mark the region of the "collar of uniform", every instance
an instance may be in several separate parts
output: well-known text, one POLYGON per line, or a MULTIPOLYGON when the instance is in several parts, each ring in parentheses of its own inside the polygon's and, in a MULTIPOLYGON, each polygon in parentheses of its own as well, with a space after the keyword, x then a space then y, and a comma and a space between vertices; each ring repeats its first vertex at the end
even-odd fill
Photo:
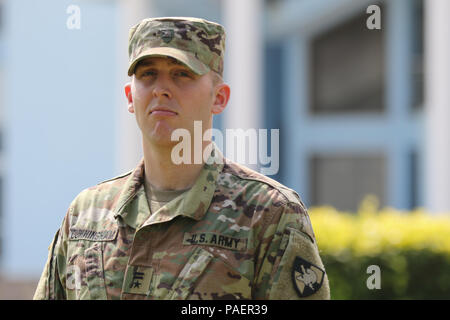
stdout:
POLYGON ((143 223, 150 214, 150 210, 145 196, 145 191, 143 187, 144 178, 144 159, 142 159, 126 181, 122 188, 122 190, 115 207, 115 218, 121 216, 125 223, 136 229, 140 225, 143 223), (125 212, 125 208, 132 202, 137 205, 130 207, 125 212), (136 198, 137 201, 132 201, 136 198))
POLYGON ((167 221, 171 220, 177 216, 181 215, 198 220, 202 219, 211 202, 213 197, 218 176, 222 170, 225 158, 213 141, 211 145, 211 153, 194 185, 186 192, 174 199, 151 215, 143 186, 144 179, 144 164, 143 159, 131 175, 125 184, 117 204, 115 217, 121 215, 125 222, 134 228, 136 228, 148 217, 143 226, 167 221), (131 208, 124 213, 124 209, 135 197, 137 202, 135 208, 131 208))
POLYGON ((197 220, 201 220, 209 207, 213 197, 218 176, 223 168, 224 159, 223 155, 213 141, 211 144, 211 153, 194 185, 186 192, 171 201, 154 213, 144 222, 143 227, 149 225, 169 221, 177 216, 182 215, 197 220))

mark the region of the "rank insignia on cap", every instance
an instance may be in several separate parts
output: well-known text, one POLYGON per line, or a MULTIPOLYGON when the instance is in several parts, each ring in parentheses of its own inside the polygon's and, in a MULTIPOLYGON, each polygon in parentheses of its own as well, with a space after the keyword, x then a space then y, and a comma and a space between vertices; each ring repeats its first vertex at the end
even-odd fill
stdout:
POLYGON ((313 294, 319 290, 322 285, 325 273, 322 269, 311 263, 299 257, 296 257, 293 264, 293 269, 292 274, 294 286, 296 290, 300 297, 307 297, 313 294))
POLYGON ((160 32, 159 34, 162 40, 166 43, 168 43, 173 39, 174 35, 174 30, 170 29, 163 29, 165 30, 160 30, 160 32))

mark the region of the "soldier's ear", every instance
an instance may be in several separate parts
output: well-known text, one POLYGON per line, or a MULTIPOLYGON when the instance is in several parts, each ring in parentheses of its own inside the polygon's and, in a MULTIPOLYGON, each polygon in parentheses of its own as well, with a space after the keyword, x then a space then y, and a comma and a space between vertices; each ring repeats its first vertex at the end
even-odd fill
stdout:
POLYGON ((134 109, 132 96, 131 89, 131 82, 130 82, 125 85, 124 89, 127 100, 128 107, 128 111, 131 113, 134 113, 134 109))
POLYGON ((226 83, 216 84, 215 91, 214 102, 211 110, 213 114, 220 114, 225 108, 226 107, 230 97, 230 88, 226 83))

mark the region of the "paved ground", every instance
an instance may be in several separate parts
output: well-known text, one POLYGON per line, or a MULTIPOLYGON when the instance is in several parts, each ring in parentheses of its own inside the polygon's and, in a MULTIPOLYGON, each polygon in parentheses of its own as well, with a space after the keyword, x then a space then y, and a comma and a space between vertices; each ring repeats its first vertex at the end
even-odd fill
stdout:
POLYGON ((0 275, 0 300, 27 300, 32 299, 39 279, 10 279, 0 275))

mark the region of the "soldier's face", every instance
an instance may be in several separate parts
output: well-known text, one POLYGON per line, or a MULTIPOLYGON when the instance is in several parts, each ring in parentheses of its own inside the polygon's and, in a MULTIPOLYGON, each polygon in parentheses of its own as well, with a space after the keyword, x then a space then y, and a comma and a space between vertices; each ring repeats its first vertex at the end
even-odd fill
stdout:
POLYGON ((229 98, 229 87, 225 84, 214 84, 213 78, 211 74, 200 76, 195 74, 191 70, 174 59, 161 57, 152 57, 144 60, 138 64, 131 82, 124 87, 128 100, 128 110, 135 114, 138 125, 142 132, 144 139, 148 139, 150 143, 169 146, 179 143, 179 141, 171 141, 171 135, 174 130, 180 128, 187 129, 193 138, 194 132, 194 121, 201 121, 203 131, 212 127, 212 115, 220 113, 225 107, 229 98))

